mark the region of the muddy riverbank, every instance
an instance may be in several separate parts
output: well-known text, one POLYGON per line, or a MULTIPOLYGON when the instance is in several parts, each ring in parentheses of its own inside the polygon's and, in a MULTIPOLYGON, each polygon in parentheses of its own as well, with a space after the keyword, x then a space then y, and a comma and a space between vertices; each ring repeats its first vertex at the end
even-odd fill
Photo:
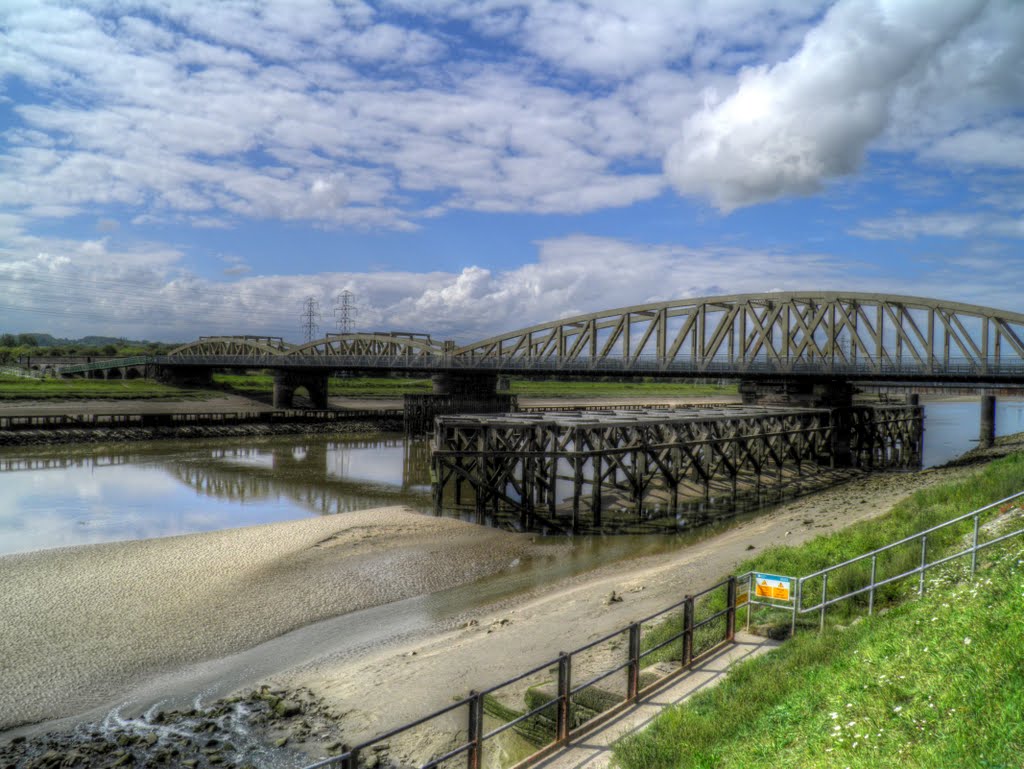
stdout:
MULTIPOLYGON (((0 647, 10 651, 0 672, 0 715, 6 727, 23 726, 0 737, 0 759, 33 749, 37 756, 97 740, 108 715, 141 682, 170 681, 198 660, 220 658, 269 638, 285 638, 290 649, 331 618, 362 618, 359 607, 382 606, 409 596, 500 578, 500 572, 522 558, 558 556, 546 544, 540 553, 531 537, 390 509, 163 539, 42 551, 0 558, 0 612, 8 619, 0 630, 0 647), (54 735, 50 719, 72 715, 54 735)), ((615 563, 508 596, 466 614, 437 612, 422 618, 414 633, 383 634, 362 648, 335 653, 328 648, 306 660, 288 660, 237 695, 245 698, 264 684, 286 699, 304 691, 317 701, 317 712, 335 714, 340 720, 330 728, 304 728, 299 721, 260 740, 267 752, 253 766, 285 766, 274 745, 286 735, 292 750, 307 757, 327 755, 335 743, 355 741, 417 717, 474 688, 490 685, 678 600, 680 595, 707 587, 752 554, 776 543, 797 543, 881 513, 911 492, 973 472, 967 459, 961 465, 913 473, 869 476, 792 502, 683 549, 615 563), (609 603, 612 590, 624 600, 609 603)), ((1024 447, 1019 436, 969 460, 975 464, 1024 447)), ((122 726, 138 736, 149 722, 144 716, 122 726)), ((89 765, 105 766, 125 745, 89 765)), ((224 704, 197 701, 196 707, 216 710, 224 704)), ((437 729, 436 740, 447 739, 443 728, 437 729)))

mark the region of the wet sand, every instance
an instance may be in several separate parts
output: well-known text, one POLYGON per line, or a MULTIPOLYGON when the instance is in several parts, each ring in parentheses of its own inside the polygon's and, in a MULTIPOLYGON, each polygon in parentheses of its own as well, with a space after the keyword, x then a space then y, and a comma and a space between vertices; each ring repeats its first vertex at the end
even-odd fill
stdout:
POLYGON ((37 551, 0 558, 0 728, 71 715, 111 701, 142 680, 199 660, 221 657, 322 619, 479 579, 531 554, 531 537, 478 527, 452 519, 427 517, 403 508, 383 509, 184 536, 37 551))

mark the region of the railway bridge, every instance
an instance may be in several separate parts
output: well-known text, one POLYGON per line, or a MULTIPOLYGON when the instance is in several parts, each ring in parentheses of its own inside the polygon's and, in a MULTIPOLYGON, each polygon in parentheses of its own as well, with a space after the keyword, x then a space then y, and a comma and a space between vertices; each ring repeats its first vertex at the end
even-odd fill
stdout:
MULTIPOLYGON (((745 495, 757 502, 847 470, 913 466, 921 461, 923 411, 914 401, 903 406, 855 405, 853 395, 859 385, 904 383, 941 387, 1000 387, 1024 385, 1024 314, 973 305, 907 296, 843 292, 780 292, 676 300, 626 307, 551 321, 463 345, 410 332, 336 334, 298 346, 275 337, 206 336, 156 358, 112 360, 62 368, 62 375, 103 375, 144 365, 150 374, 176 382, 209 383, 214 369, 260 369, 274 372, 274 407, 289 408, 297 388, 305 388, 316 408, 327 406, 329 376, 335 372, 385 373, 404 372, 434 378, 434 395, 406 396, 406 421, 435 426, 432 462, 436 508, 468 506, 479 516, 513 514, 521 528, 567 525, 574 531, 608 524, 604 511, 628 510, 632 527, 654 506, 675 515, 692 503, 704 511, 723 498, 733 509, 745 495), (569 378, 635 377, 738 380, 745 407, 713 413, 699 411, 488 416, 516 411, 510 395, 496 391, 500 376, 569 378), (466 419, 444 414, 484 414, 466 419)), ((994 397, 983 396, 981 442, 994 438, 994 397)))
MULTIPOLYGON (((621 376, 735 379, 749 400, 845 400, 851 382, 910 382, 936 384, 1024 384, 1024 314, 967 304, 908 296, 844 292, 777 292, 684 299, 626 307, 550 321, 463 345, 409 332, 333 334, 304 344, 292 344, 275 337, 210 335, 143 362, 163 378, 207 381, 213 370, 263 368, 275 371, 275 407, 287 408, 296 387, 306 387, 315 406, 325 406, 327 375, 339 371, 372 373, 405 372, 434 376, 436 393, 492 394, 499 375, 590 378, 621 376)), ((141 365, 141 358, 60 367, 60 375, 85 374, 141 365)))

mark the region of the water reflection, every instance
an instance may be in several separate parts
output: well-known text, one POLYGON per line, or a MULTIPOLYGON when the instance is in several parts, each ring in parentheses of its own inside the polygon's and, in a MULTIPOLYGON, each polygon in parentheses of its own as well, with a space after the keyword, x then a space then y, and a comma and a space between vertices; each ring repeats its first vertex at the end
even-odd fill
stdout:
MULTIPOLYGON (((923 449, 923 464, 925 468, 937 466, 948 462, 977 446, 980 418, 980 399, 974 398, 969 400, 932 402, 924 404, 925 417, 924 421, 925 429, 923 449)), ((1024 402, 1011 400, 997 400, 996 411, 996 431, 998 436, 1010 435, 1024 431, 1024 402)))
MULTIPOLYGON (((173 441, 92 447, 0 450, 0 554, 71 545, 175 535, 392 505, 406 505, 425 512, 430 510, 429 446, 423 441, 408 442, 399 434, 357 439, 299 436, 173 441)), ((975 445, 978 431, 979 403, 974 401, 926 403, 924 463, 927 467, 949 461, 975 445)), ((1024 431, 1024 401, 998 401, 997 430, 1000 435, 1024 431)))
POLYGON ((25 452, 0 452, 0 479, 5 493, 0 498, 0 554, 52 547, 173 535, 301 518, 312 514, 329 514, 390 505, 406 505, 425 512, 429 507, 429 454, 425 442, 407 442, 399 435, 366 440, 326 439, 314 436, 292 436, 270 439, 228 439, 137 444, 25 452))

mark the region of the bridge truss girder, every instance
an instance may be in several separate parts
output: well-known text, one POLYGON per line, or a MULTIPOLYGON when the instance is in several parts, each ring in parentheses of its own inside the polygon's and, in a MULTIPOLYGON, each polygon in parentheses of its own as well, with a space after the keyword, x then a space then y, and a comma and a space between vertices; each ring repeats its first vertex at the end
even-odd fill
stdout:
POLYGON ((710 371, 770 368, 780 372, 808 369, 875 372, 902 369, 941 374, 960 369, 979 371, 1012 367, 1024 369, 1024 315, 979 306, 894 295, 828 292, 804 293, 784 292, 681 300, 628 307, 541 324, 457 348, 453 355, 469 359, 509 359, 577 361, 617 359, 630 368, 654 361, 669 366, 685 362, 690 369, 710 371))

